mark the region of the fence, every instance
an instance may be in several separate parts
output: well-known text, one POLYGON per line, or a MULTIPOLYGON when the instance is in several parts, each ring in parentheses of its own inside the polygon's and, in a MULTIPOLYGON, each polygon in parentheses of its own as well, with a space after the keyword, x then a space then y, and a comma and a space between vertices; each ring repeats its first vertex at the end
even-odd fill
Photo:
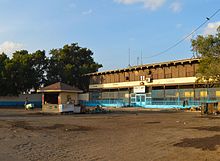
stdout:
POLYGON ((130 103, 126 102, 123 100, 94 100, 90 101, 80 101, 80 104, 87 106, 95 107, 96 106, 101 105, 99 106, 112 107, 125 107, 132 106, 136 107, 153 108, 187 108, 195 106, 199 106, 203 103, 218 102, 220 102, 220 100, 209 100, 205 101, 199 100, 189 100, 181 101, 177 100, 173 101, 167 100, 154 100, 147 102, 141 103, 143 104, 137 103, 130 103))
POLYGON ((111 107, 124 107, 130 105, 123 100, 117 99, 114 100, 98 100, 84 101, 80 101, 80 105, 81 104, 85 106, 89 106, 94 107, 100 105, 100 106, 111 107))
POLYGON ((109 106, 120 107, 133 106, 137 106, 149 108, 174 108, 172 107, 179 108, 186 108, 194 106, 199 106, 203 103, 208 102, 220 102, 220 88, 198 88, 194 89, 190 88, 188 89, 170 89, 152 90, 151 93, 143 94, 145 97, 144 101, 139 99, 136 99, 136 94, 130 94, 130 100, 126 99, 115 99, 109 98, 108 100, 106 96, 104 100, 82 101, 81 100, 81 104, 83 104, 87 106, 95 106, 99 105, 109 107, 109 106))

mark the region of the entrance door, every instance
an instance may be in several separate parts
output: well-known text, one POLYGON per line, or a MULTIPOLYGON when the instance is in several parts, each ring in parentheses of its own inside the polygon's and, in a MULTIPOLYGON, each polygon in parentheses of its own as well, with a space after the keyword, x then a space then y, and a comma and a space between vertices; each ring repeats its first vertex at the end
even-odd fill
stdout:
POLYGON ((146 95, 144 94, 136 94, 136 105, 138 106, 142 106, 146 105, 146 95))

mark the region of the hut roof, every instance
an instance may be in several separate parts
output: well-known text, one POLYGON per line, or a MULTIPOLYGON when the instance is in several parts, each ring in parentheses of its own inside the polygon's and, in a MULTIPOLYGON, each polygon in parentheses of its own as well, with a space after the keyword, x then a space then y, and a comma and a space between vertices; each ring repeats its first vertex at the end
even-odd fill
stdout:
POLYGON ((38 90, 36 91, 38 92, 42 92, 40 93, 45 92, 68 92, 75 93, 79 93, 83 92, 83 91, 74 86, 71 86, 61 82, 56 82, 58 83, 55 83, 51 85, 41 88, 38 90))

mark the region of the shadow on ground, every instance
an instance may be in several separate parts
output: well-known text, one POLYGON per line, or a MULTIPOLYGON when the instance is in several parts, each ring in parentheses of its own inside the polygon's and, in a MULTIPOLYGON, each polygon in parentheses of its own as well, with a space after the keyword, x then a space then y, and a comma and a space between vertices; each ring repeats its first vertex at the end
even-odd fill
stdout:
POLYGON ((217 150, 217 146, 220 145, 220 135, 216 135, 211 137, 197 138, 186 138, 184 139, 179 143, 174 144, 174 146, 181 147, 191 147, 204 150, 208 150, 212 151, 217 150))
POLYGON ((194 129, 199 130, 201 131, 205 131, 203 130, 207 131, 211 131, 220 132, 220 126, 204 126, 200 127, 194 127, 190 129, 194 129))
POLYGON ((56 124, 49 126, 40 126, 32 125, 27 122, 23 121, 16 121, 14 122, 10 122, 11 128, 21 128, 27 130, 35 131, 48 130, 59 130, 68 132, 75 131, 89 131, 94 130, 94 128, 85 126, 63 124, 56 124))

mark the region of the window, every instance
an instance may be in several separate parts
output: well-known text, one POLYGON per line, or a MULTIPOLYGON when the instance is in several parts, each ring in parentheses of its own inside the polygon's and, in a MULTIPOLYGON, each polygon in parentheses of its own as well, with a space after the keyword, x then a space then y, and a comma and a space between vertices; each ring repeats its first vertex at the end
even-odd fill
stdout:
POLYGON ((131 97, 131 103, 136 103, 136 101, 135 97, 131 97))
POLYGON ((142 81, 145 81, 145 76, 140 76, 140 80, 142 81))
POLYGON ((200 97, 207 97, 207 91, 200 91, 200 97))
POLYGON ((44 96, 44 104, 58 104, 58 98, 59 94, 57 93, 45 93, 44 96))

